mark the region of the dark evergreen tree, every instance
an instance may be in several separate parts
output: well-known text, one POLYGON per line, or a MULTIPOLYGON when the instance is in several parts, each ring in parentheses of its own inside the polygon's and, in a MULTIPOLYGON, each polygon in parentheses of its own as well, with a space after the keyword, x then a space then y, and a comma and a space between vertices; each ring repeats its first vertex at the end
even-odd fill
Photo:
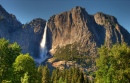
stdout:
POLYGON ((37 72, 38 76, 39 83, 42 83, 42 72, 44 68, 44 66, 40 65, 38 68, 38 74, 37 72))
POLYGON ((84 83, 90 83, 88 78, 86 74, 84 74, 84 83))
POLYGON ((43 68, 42 73, 42 83, 50 83, 50 72, 48 66, 47 65, 43 68))
POLYGON ((84 75, 82 71, 80 71, 80 75, 79 79, 80 77, 80 82, 82 83, 86 82, 84 80, 84 75))
POLYGON ((86 75, 84 75, 84 73, 78 68, 72 67, 72 68, 61 70, 57 69, 53 70, 51 78, 51 82, 54 83, 60 83, 58 82, 65 83, 89 83, 89 81, 86 75))

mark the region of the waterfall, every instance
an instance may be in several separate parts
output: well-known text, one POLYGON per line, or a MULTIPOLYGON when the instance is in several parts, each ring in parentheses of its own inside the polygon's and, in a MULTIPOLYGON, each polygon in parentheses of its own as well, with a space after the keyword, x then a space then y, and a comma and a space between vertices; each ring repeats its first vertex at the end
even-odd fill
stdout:
POLYGON ((44 32, 41 43, 40 44, 41 49, 45 47, 46 47, 46 34, 47 26, 47 22, 46 25, 44 29, 44 32))
POLYGON ((44 29, 44 33, 40 44, 40 51, 39 55, 40 53, 39 58, 38 58, 34 60, 40 64, 48 58, 47 55, 46 41, 47 27, 47 22, 44 29))

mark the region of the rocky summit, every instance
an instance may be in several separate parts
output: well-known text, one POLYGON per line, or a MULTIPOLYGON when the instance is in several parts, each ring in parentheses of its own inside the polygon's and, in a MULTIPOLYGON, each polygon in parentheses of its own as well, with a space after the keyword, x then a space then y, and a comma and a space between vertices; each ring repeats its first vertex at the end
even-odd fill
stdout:
POLYGON ((5 38, 9 40, 13 43, 14 42, 16 42, 21 46, 23 54, 24 53, 30 53, 30 55, 34 56, 32 57, 37 57, 39 55, 39 51, 40 41, 41 41, 44 30, 44 28, 46 21, 40 18, 35 19, 30 22, 25 24, 21 24, 16 18, 13 14, 10 14, 7 12, 6 11, 1 5, 0 7, 0 36, 1 38, 5 38))
MULTIPOLYGON (((104 44, 110 46, 115 43, 120 43, 125 42, 129 44, 130 44, 130 35, 128 31, 120 25, 115 17, 110 15, 105 14, 101 12, 99 12, 93 15, 88 14, 86 10, 83 8, 78 6, 74 8, 73 8, 69 11, 64 12, 56 15, 53 15, 48 21, 48 26, 51 32, 52 36, 52 49, 49 51, 55 56, 62 57, 60 56, 62 56, 74 57, 78 55, 86 56, 90 56, 89 58, 87 57, 85 62, 87 61, 89 61, 90 64, 94 64, 95 63, 95 59, 97 56, 97 48, 104 44), (76 54, 72 52, 74 51, 78 51, 76 54), (70 54, 69 52, 70 51, 66 49, 70 49, 71 50, 70 54), (68 53, 65 53, 66 52, 68 53)), ((61 63, 61 67, 63 64, 64 63, 61 63)), ((87 64, 89 62, 85 63, 87 64)), ((60 59, 62 60, 64 59, 60 59)), ((91 66, 92 68, 92 65, 91 66)))
MULTIPOLYGON (((49 20, 48 19, 47 39, 47 48, 49 52, 54 56, 53 61, 49 60, 51 64, 55 66, 58 61, 62 64, 61 62, 64 62, 64 65, 68 63, 66 59, 65 62, 63 59, 57 58, 60 57, 64 56, 71 57, 75 57, 81 55, 83 56, 81 57, 87 56, 90 58, 84 58, 86 62, 86 63, 90 61, 91 61, 91 68, 94 61, 95 63, 95 59, 97 56, 97 48, 104 44, 110 46, 115 43, 120 43, 125 42, 129 44, 130 44, 130 35, 128 31, 120 25, 115 17, 110 15, 105 14, 101 12, 99 12, 93 15, 88 14, 84 7, 83 8, 78 6, 73 8, 69 11, 62 12, 62 13, 51 16, 49 20)), ((3 38, 3 37, 11 41, 12 42, 16 42, 21 46, 23 54, 24 53, 30 53, 30 55, 34 57, 34 58, 39 56, 39 52, 40 44, 44 30, 44 29, 46 22, 44 19, 38 18, 34 19, 30 22, 25 24, 21 24, 16 18, 13 14, 9 14, 1 5, 0 7, 0 37, 3 38)), ((74 63, 78 65, 79 61, 76 63, 77 62, 71 62, 74 63)), ((69 61, 73 60, 71 58, 67 60, 69 61)))
POLYGON ((69 44, 73 44, 76 43, 78 44, 77 49, 77 50, 81 50, 85 52, 87 52, 88 55, 92 55, 96 53, 96 48, 101 46, 102 44, 107 43, 107 45, 110 45, 114 43, 119 42, 117 43, 125 42, 129 44, 130 42, 130 38, 129 40, 130 35, 128 31, 121 26, 117 21, 117 19, 113 16, 105 14, 101 12, 99 12, 94 15, 89 15, 84 8, 78 6, 68 11, 52 16, 48 21, 48 26, 52 34, 52 50, 51 48, 52 53, 56 53, 55 52, 57 48, 57 47, 61 47, 65 46, 69 44))

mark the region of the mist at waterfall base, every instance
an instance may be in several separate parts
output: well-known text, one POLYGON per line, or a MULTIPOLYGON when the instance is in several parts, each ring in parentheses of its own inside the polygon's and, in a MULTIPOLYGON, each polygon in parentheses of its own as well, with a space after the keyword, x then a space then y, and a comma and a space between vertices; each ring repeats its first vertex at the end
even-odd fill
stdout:
POLYGON ((40 53, 39 58, 36 58, 35 61, 36 62, 39 64, 43 64, 41 63, 43 62, 48 58, 47 55, 47 51, 48 53, 46 45, 46 41, 47 27, 47 22, 44 29, 44 33, 40 44, 40 51, 39 55, 40 53))

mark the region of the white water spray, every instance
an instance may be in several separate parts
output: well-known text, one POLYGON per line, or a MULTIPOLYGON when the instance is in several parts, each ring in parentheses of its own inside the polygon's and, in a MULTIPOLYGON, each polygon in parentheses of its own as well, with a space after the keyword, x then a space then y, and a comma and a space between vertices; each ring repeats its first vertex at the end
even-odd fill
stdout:
POLYGON ((46 34, 47 26, 47 22, 46 25, 44 29, 44 32, 41 43, 40 44, 41 48, 47 47, 46 46, 46 34))
POLYGON ((47 30, 47 22, 46 25, 44 29, 44 32, 41 43, 40 44, 40 54, 39 52, 40 55, 38 59, 36 59, 36 63, 37 62, 40 64, 48 58, 47 55, 46 40, 46 36, 47 30))

